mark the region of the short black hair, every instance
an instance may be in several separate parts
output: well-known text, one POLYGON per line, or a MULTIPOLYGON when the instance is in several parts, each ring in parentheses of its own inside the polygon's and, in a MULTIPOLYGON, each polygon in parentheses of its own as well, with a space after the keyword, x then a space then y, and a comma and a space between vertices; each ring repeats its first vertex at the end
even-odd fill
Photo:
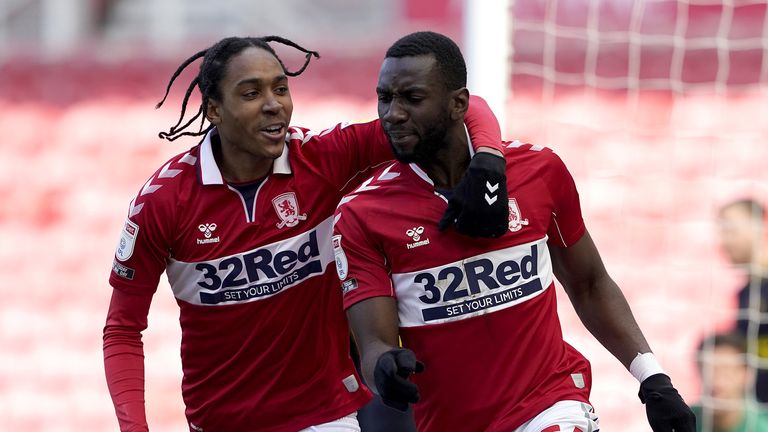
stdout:
POLYGON ((436 61, 437 66, 446 86, 450 91, 466 87, 467 79, 467 72, 465 60, 457 44, 448 37, 438 33, 429 31, 420 31, 405 36, 396 41, 386 52, 385 58, 396 58, 426 55, 433 55, 436 61))
POLYGON ((226 67, 230 59, 249 47, 254 47, 264 49, 276 58, 287 76, 298 76, 306 69, 313 56, 319 58, 319 54, 315 51, 310 51, 287 39, 277 36, 266 36, 264 37, 229 37, 221 40, 212 46, 193 55, 183 62, 173 74, 168 84, 163 99, 156 105, 157 109, 164 103, 175 80, 187 66, 198 59, 203 58, 198 75, 192 80, 187 89, 182 103, 181 112, 177 123, 166 132, 160 132, 158 137, 172 141, 182 136, 196 136, 205 135, 213 126, 204 127, 206 118, 204 114, 209 100, 221 100, 220 83, 226 71, 226 67), (288 71, 282 61, 268 42, 277 42, 297 49, 307 54, 304 65, 298 71, 288 71), (196 86, 203 97, 196 115, 182 125, 189 99, 196 86), (185 132, 188 127, 199 118, 200 126, 197 131, 185 132))

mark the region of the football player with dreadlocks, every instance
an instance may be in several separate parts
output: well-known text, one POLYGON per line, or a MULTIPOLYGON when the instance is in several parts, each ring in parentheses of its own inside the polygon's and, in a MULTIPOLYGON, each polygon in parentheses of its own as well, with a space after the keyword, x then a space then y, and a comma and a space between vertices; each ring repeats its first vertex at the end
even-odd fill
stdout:
MULTIPOLYGON (((122 431, 147 431, 144 397, 144 356, 140 333, 147 328, 148 311, 161 274, 165 271, 180 310, 182 370, 182 393, 190 431, 337 431, 360 430, 354 413, 370 399, 350 360, 348 327, 342 308, 342 294, 332 269, 334 257, 331 243, 333 214, 345 188, 360 179, 358 174, 393 158, 392 149, 379 121, 340 125, 319 133, 290 125, 292 104, 287 78, 299 75, 317 54, 281 37, 229 37, 187 59, 173 74, 161 106, 178 75, 195 60, 202 59, 200 71, 187 88, 178 122, 160 137, 170 140, 183 136, 205 136, 199 144, 169 160, 151 176, 131 202, 114 259, 110 281, 113 291, 104 332, 104 357, 107 382, 122 431), (304 65, 296 72, 288 71, 269 43, 282 43, 307 53, 304 65), (196 87, 203 96, 197 114, 185 122, 188 100, 196 87)), ((504 185, 504 160, 492 152, 501 150, 500 128, 482 99, 474 99, 466 123, 477 152, 476 169, 466 177, 467 193, 452 202, 440 226, 455 224, 457 230, 469 235, 491 237, 503 234, 508 224, 508 206, 504 198, 486 205, 476 205, 487 180, 504 185)))

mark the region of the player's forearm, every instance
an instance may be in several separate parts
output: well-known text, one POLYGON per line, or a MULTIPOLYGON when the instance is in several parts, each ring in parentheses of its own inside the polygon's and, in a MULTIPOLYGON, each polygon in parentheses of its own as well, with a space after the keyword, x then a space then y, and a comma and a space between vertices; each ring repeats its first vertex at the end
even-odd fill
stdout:
POLYGON ((144 431, 148 430, 146 421, 144 395, 144 362, 143 349, 140 333, 115 326, 107 325, 104 331, 104 360, 105 374, 108 387, 115 409, 121 431, 125 432, 144 431))
POLYGON ((395 298, 382 296, 369 298, 355 304, 347 309, 347 315, 355 342, 359 350, 361 361, 361 367, 363 378, 370 389, 376 393, 374 374, 376 363, 381 354, 399 346, 399 333, 397 304, 395 298))
POLYGON ((147 327, 147 316, 152 296, 129 295, 115 288, 112 296, 103 333, 103 349, 105 373, 107 383, 121 430, 123 432, 143 432, 148 430, 145 413, 144 390, 144 356, 141 332, 147 327))
POLYGON ((501 132, 498 120, 493 112, 484 99, 478 96, 472 95, 469 101, 469 106, 464 120, 470 135, 474 149, 477 151, 489 152, 498 156, 503 156, 503 149, 501 132))
POLYGON ((637 354, 650 352, 650 348, 636 321, 626 300, 616 283, 606 274, 601 279, 594 281, 589 289, 580 289, 575 291, 581 294, 570 297, 574 308, 584 325, 605 348, 610 352, 628 369, 630 364, 637 354))
POLYGON ((383 341, 374 341, 367 344, 361 351, 361 366, 363 378, 371 391, 377 394, 379 394, 378 390, 375 385, 374 372, 378 358, 384 353, 398 347, 386 343, 383 341))
POLYGON ((502 152, 496 149, 488 147, 481 147, 477 149, 477 153, 486 152, 500 157, 504 157, 503 156, 502 152))

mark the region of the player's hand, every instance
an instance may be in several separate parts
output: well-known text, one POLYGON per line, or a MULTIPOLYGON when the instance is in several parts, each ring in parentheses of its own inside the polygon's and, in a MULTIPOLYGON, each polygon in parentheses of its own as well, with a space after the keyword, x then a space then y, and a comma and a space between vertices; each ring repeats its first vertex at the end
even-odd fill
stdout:
POLYGON ((457 232, 468 236, 494 238, 501 236, 508 230, 509 216, 508 197, 506 183, 506 161, 503 157, 484 152, 477 152, 471 160, 467 171, 455 189, 452 197, 449 201, 448 207, 438 225, 440 232, 446 229, 453 223, 457 232))
POLYGON ((406 411, 409 403, 416 403, 419 399, 418 387, 407 378, 413 373, 421 373, 424 369, 424 365, 416 359, 415 355, 411 350, 399 348, 390 350, 380 355, 375 366, 374 377, 375 384, 384 404, 401 411, 406 411))
POLYGON ((649 423, 654 432, 694 432, 696 428, 696 420, 694 414, 671 383, 671 379, 666 374, 655 374, 645 379, 640 386, 639 397, 646 406, 646 412, 649 423))

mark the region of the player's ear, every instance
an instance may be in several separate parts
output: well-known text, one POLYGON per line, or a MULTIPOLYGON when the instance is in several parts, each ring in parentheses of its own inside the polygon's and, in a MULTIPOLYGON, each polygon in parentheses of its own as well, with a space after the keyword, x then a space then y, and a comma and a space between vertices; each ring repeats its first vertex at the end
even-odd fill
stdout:
POLYGON ((455 121, 463 121, 464 117, 468 108, 469 102, 469 93, 465 86, 461 88, 453 91, 452 91, 450 96, 451 98, 450 107, 450 111, 451 119, 455 121))
POLYGON ((211 98, 209 98, 207 102, 205 114, 207 119, 214 125, 218 126, 221 122, 221 117, 220 113, 221 107, 218 101, 211 98))

